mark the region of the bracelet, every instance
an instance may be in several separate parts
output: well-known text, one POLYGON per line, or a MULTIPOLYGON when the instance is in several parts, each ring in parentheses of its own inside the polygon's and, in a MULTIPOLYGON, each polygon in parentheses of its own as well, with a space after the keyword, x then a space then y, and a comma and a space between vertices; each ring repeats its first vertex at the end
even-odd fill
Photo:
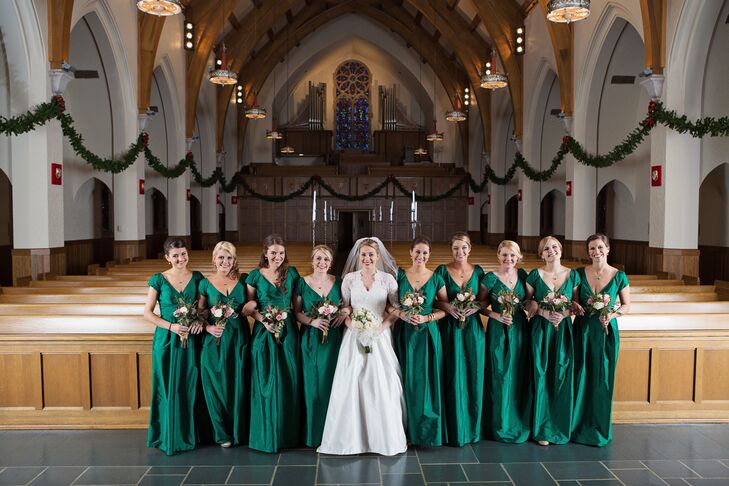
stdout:
POLYGON ((623 315, 624 314, 620 311, 619 310, 615 311, 615 313, 618 317, 622 317, 623 315))
POLYGON ((170 322, 168 327, 168 331, 171 331, 171 327, 172 323, 170 322))

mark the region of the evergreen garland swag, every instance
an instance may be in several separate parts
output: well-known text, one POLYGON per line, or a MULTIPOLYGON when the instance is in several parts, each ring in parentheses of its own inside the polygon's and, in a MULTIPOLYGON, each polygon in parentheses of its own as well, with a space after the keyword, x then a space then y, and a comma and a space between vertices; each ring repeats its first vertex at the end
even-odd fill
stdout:
MULTIPOLYGON (((205 179, 198 170, 191 151, 174 166, 167 167, 148 149, 149 135, 143 131, 119 159, 105 159, 93 153, 85 146, 83 138, 75 129, 73 119, 70 114, 65 113, 65 100, 60 96, 54 96, 49 102, 43 103, 23 114, 10 118, 0 116, 0 133, 7 136, 24 134, 54 119, 59 120, 64 135, 77 155, 98 170, 116 174, 124 171, 135 162, 142 152, 150 168, 167 178, 177 178, 189 168, 195 181, 205 188, 220 183, 225 193, 233 192, 239 185, 252 196, 270 202, 282 202, 299 196, 316 184, 338 199, 353 201, 365 200, 374 196, 391 184, 405 196, 410 196, 411 192, 395 177, 389 176, 381 183, 365 194, 355 196, 338 192, 319 176, 313 176, 298 189, 289 194, 278 196, 265 195, 257 192, 249 185, 240 171, 235 173, 229 182, 219 166, 205 179)), ((508 184, 513 178, 518 167, 532 181, 548 181, 565 159, 566 153, 571 153, 579 163, 596 168, 608 167, 631 155, 655 126, 661 124, 682 134, 687 133, 696 139, 708 136, 729 136, 729 117, 706 117, 692 122, 684 115, 679 116, 675 111, 666 109, 661 102, 650 101, 646 118, 609 152, 603 155, 589 154, 580 143, 570 136, 563 137, 562 143, 547 169, 540 171, 532 167, 519 151, 515 154, 513 163, 502 176, 498 176, 490 166, 486 166, 483 180, 477 183, 470 174, 465 175, 457 184, 443 194, 432 196, 415 195, 418 201, 429 202, 441 200, 451 196, 466 183, 473 192, 482 192, 489 181, 498 185, 508 184)))

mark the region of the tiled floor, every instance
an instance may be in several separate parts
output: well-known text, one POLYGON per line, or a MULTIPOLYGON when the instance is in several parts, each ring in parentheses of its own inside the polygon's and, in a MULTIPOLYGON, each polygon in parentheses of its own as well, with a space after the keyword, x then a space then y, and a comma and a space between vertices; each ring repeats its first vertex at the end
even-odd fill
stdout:
POLYGON ((533 443, 510 445, 487 441, 461 448, 413 449, 398 457, 361 456, 351 457, 320 456, 311 450, 295 450, 272 455, 255 452, 243 447, 224 450, 218 447, 204 447, 195 451, 170 457, 145 447, 146 431, 0 431, 0 485, 64 486, 69 485, 136 485, 147 486, 214 485, 232 484, 239 485, 307 486, 317 484, 363 484, 399 486, 463 484, 537 486, 610 486, 617 485, 706 486, 729 485, 729 425, 628 425, 614 427, 614 442, 603 449, 576 445, 541 447, 533 443))

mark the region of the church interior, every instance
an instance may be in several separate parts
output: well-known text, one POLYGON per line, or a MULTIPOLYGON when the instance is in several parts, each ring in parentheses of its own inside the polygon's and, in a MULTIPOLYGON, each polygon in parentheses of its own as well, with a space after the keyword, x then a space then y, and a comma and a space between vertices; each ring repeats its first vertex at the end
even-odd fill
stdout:
POLYGON ((729 90, 729 0, 0 0, 0 484, 60 485, 75 484, 313 484, 729 485, 729 90), (410 264, 410 240, 423 234, 433 241, 428 269, 451 261, 450 235, 465 231, 474 245, 469 259, 487 271, 498 269, 497 247, 503 239, 517 242, 525 256, 519 265, 528 271, 544 264, 537 251, 541 238, 552 234, 561 243, 564 265, 573 269, 590 263, 584 240, 595 232, 610 237, 609 263, 628 274, 632 298, 631 312, 618 318, 621 334, 612 411, 615 439, 607 447, 515 445, 483 441, 460 448, 412 449, 401 456, 320 457, 310 448, 265 455, 241 446, 222 451, 203 448, 169 458, 144 446, 151 396, 153 326, 141 316, 151 275, 169 268, 162 249, 169 236, 183 240, 190 255, 189 268, 210 274, 212 250, 220 240, 234 243, 242 273, 258 267, 262 240, 273 233, 283 236, 291 266, 310 274, 312 246, 327 243, 334 251, 333 273, 339 274, 350 249, 361 237, 379 237, 402 268, 410 264))

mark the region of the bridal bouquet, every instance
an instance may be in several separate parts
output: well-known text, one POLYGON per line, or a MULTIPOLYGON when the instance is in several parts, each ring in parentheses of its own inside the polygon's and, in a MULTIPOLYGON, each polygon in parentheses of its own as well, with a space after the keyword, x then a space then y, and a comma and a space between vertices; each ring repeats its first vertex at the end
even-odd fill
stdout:
POLYGON ((351 320, 354 328, 358 331, 357 340, 360 345, 363 346, 365 353, 371 353, 371 348, 374 338, 378 335, 381 324, 381 320, 372 312, 364 308, 356 309, 351 316, 351 320))
MULTIPOLYGON (((612 312, 618 308, 618 304, 610 305, 611 301, 610 295, 606 293, 598 293, 592 295, 587 301, 587 305, 592 315, 597 315, 601 318, 605 318, 612 312)), ((605 322, 602 326, 606 335, 609 331, 609 323, 605 322)))
POLYGON ((400 301, 400 310, 408 316, 416 315, 421 313, 423 309, 423 305, 425 301, 425 298, 421 292, 417 291, 410 291, 405 294, 400 301))
POLYGON ((262 315, 264 324, 273 329, 274 336, 277 344, 280 344, 280 335, 288 315, 288 309, 284 309, 274 306, 267 306, 262 315))
MULTIPOLYGON (((213 306, 210 310, 211 315, 214 317, 214 324, 216 328, 225 329, 226 324, 229 319, 234 318, 238 316, 234 309, 236 306, 235 300, 231 299, 224 303, 220 301, 213 306)), ((220 341, 220 337, 216 337, 215 344, 219 345, 220 341)))
MULTIPOLYGON (((323 319, 329 321, 335 317, 339 311, 339 306, 328 299, 325 299, 321 302, 312 308, 309 315, 313 319, 323 319)), ((328 329, 322 330, 322 343, 326 343, 328 338, 328 329)))
MULTIPOLYGON (((177 307, 173 314, 178 325, 183 327, 188 328, 195 322, 199 320, 197 304, 197 300, 190 304, 186 303, 182 298, 178 298, 177 307)), ((188 336, 186 335, 180 337, 182 348, 188 348, 188 336)))
POLYGON ((512 290, 502 290, 497 297, 497 302, 501 305, 502 309, 502 314, 505 316, 513 316, 515 311, 521 303, 520 297, 512 290))
MULTIPOLYGON (((551 312, 556 312, 563 313, 570 305, 569 299, 559 291, 552 291, 547 294, 538 304, 541 309, 551 312)), ((553 327, 558 327, 558 324, 553 327)))
MULTIPOLYGON (((480 305, 476 300, 476 295, 470 287, 464 286, 457 294, 451 303, 457 311, 462 312, 471 309, 479 309, 480 305)), ((461 329, 464 328, 466 317, 462 315, 459 319, 461 329)))

